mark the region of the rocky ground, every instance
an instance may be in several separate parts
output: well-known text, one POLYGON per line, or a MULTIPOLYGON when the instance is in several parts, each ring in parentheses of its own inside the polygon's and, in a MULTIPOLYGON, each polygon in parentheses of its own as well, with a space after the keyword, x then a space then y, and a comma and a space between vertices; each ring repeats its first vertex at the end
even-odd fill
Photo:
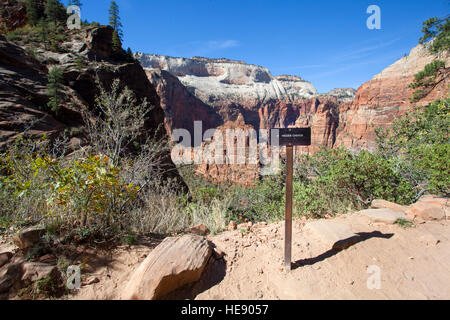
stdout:
MULTIPOLYGON (((197 235, 187 235, 183 237, 160 239, 141 238, 138 245, 124 245, 108 250, 78 247, 70 263, 82 265, 82 288, 61 297, 64 299, 126 299, 130 298, 191 299, 206 300, 215 299, 450 299, 450 232, 448 199, 427 198, 411 207, 403 207, 383 201, 374 202, 372 206, 377 208, 320 220, 296 220, 293 225, 293 267, 291 272, 283 271, 284 223, 231 226, 229 231, 205 238, 197 235), (189 284, 177 289, 182 282, 189 284)), ((24 271, 23 278, 51 273, 51 268, 40 269, 48 256, 39 258, 39 265, 28 262, 20 266, 24 271)), ((0 252, 15 252, 17 248, 5 238, 0 248, 0 252)), ((0 271, 0 288, 5 276, 6 264, 0 271)), ((9 265, 13 265, 19 258, 13 257, 9 265)))
POLYGON ((448 299, 450 295, 450 280, 448 276, 450 268, 449 222, 431 222, 408 229, 392 224, 374 223, 367 217, 360 214, 350 214, 330 220, 316 222, 296 221, 294 224, 292 257, 295 262, 292 272, 286 273, 282 271, 283 247, 283 224, 279 223, 255 228, 252 236, 240 238, 239 232, 229 232, 214 238, 214 243, 225 251, 230 260, 227 274, 221 282, 198 295, 196 299, 434 299, 448 299), (381 286, 379 290, 368 290, 367 283, 369 278, 368 267, 373 265, 379 267, 381 272, 381 286), (356 233, 360 234, 355 244, 342 251, 332 249, 336 237, 351 238, 356 233))

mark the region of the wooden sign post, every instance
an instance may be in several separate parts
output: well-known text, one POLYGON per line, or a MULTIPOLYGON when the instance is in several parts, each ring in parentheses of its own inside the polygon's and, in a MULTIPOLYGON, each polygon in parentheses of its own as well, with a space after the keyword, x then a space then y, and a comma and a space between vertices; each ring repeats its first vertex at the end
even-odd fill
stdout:
POLYGON ((284 263, 285 271, 291 271, 291 263, 292 231, 292 214, 293 192, 293 146, 286 146, 286 187, 285 210, 285 256, 284 263))
POLYGON ((291 255, 292 245, 292 224, 293 190, 293 164, 294 160, 293 156, 294 152, 294 146, 307 146, 311 145, 311 128, 288 128, 284 129, 274 129, 274 134, 279 136, 279 146, 286 146, 286 188, 285 211, 285 252, 284 265, 285 271, 291 271, 291 265, 292 259, 291 255))

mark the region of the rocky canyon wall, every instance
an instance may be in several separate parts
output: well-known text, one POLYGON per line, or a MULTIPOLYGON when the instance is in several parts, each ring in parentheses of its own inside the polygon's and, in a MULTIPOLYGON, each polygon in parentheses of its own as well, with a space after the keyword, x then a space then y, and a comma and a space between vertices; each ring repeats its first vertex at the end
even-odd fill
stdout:
MULTIPOLYGON (((413 49, 409 55, 401 59, 364 84, 357 90, 349 88, 333 90, 327 94, 319 94, 312 84, 299 77, 286 75, 275 77, 265 68, 225 59, 187 58, 177 58, 139 53, 135 55, 145 69, 148 77, 161 98, 161 105, 166 114, 166 125, 169 132, 178 128, 184 128, 192 131, 193 121, 203 121, 204 129, 215 128, 222 130, 229 128, 262 129, 311 126, 313 134, 311 147, 299 147, 296 152, 311 153, 316 151, 322 146, 334 147, 341 146, 356 150, 375 148, 375 127, 388 127, 394 119, 404 114, 413 107, 409 99, 414 91, 408 87, 417 72, 421 71, 427 64, 438 58, 446 61, 446 66, 450 65, 448 52, 439 56, 431 55, 426 47, 419 45, 413 49)), ((233 177, 233 182, 250 185, 258 175, 261 167, 242 167, 225 165, 199 165, 199 172, 216 182, 227 181, 233 177), (244 170, 245 174, 234 173, 244 170)), ((420 104, 425 104, 445 95, 448 91, 449 81, 445 78, 420 104)))
MULTIPOLYGON (((36 43, 31 43, 36 53, 32 55, 26 51, 26 47, 10 42, 0 35, 0 151, 7 149, 17 137, 25 133, 31 138, 38 139, 44 135, 53 140, 64 135, 69 141, 68 152, 75 151, 86 145, 85 125, 82 114, 84 110, 98 110, 95 99, 98 94, 96 79, 100 81, 104 87, 109 88, 114 79, 119 79, 122 87, 127 86, 135 95, 137 101, 147 100, 152 107, 148 112, 141 130, 142 134, 140 138, 143 142, 147 137, 154 136, 161 139, 167 138, 167 133, 163 126, 165 115, 160 105, 160 99, 154 87, 149 81, 144 70, 138 62, 129 59, 124 52, 113 53, 112 46, 113 29, 109 27, 91 27, 81 30, 75 30, 68 33, 68 39, 61 44, 62 52, 53 52, 36 43), (55 67, 59 68, 63 74, 61 84, 63 93, 58 112, 52 112, 46 108, 49 99, 47 87, 49 70, 55 67), (76 62, 81 60, 82 64, 76 62)), ((170 157, 170 152, 164 152, 163 164, 167 170, 166 177, 177 180, 180 185, 180 189, 187 190, 186 185, 179 175, 170 157)))
MULTIPOLYGON (((409 88, 409 84, 413 82, 415 74, 423 70, 426 65, 437 59, 445 61, 447 69, 450 65, 450 55, 448 51, 438 55, 432 55, 426 47, 419 45, 412 49, 409 55, 404 57, 388 67, 370 81, 363 84, 358 90, 354 102, 340 105, 339 112, 339 123, 335 146, 344 146, 355 150, 375 148, 375 127, 388 127, 394 120, 413 108, 414 104, 410 102, 414 89, 409 88)), ((448 96, 450 80, 445 78, 423 99, 415 105, 422 106, 432 101, 442 97, 448 96)))

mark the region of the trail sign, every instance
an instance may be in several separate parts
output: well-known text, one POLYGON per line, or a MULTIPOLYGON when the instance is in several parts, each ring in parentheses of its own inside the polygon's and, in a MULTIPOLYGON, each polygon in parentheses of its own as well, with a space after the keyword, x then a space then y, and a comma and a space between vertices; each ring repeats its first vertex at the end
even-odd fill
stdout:
POLYGON ((280 128, 278 129, 272 129, 272 133, 276 138, 278 135, 279 146, 307 146, 311 145, 311 132, 312 134, 311 128, 280 128))
POLYGON ((279 137, 279 146, 286 146, 286 189, 285 212, 285 252, 284 267, 286 271, 290 271, 292 259, 291 260, 292 242, 292 213, 293 191, 293 162, 294 146, 307 146, 311 145, 311 135, 312 131, 311 128, 282 128, 278 129, 273 129, 272 134, 279 137))

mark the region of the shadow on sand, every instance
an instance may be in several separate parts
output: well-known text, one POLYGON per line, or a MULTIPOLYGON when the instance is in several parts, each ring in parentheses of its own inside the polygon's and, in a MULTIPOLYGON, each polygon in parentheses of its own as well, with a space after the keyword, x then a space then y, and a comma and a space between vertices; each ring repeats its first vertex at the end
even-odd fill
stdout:
POLYGON ((352 246, 356 245, 358 243, 365 241, 369 239, 374 238, 390 239, 394 234, 384 234, 379 231, 375 231, 368 233, 358 233, 354 236, 350 238, 339 241, 333 245, 333 248, 322 254, 316 257, 312 258, 299 260, 293 263, 292 269, 296 269, 304 266, 313 265, 316 263, 323 261, 337 254, 343 250, 347 249, 352 246))

